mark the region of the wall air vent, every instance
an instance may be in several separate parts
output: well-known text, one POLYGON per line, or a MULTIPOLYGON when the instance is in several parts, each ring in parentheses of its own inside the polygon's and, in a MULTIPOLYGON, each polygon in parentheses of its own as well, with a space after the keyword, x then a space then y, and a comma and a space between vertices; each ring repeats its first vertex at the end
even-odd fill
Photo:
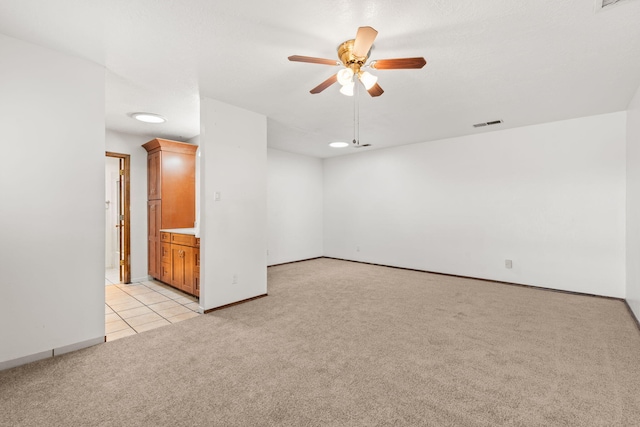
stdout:
POLYGON ((501 120, 497 120, 493 121, 474 124, 473 127, 479 128, 480 127, 488 126, 503 123, 503 121, 501 120))

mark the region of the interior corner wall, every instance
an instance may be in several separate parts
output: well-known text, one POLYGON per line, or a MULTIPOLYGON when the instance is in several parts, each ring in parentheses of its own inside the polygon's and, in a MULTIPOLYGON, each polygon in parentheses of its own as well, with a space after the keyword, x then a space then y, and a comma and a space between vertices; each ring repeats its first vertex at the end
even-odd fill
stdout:
POLYGON ((621 298, 625 297, 625 136, 626 111, 608 114, 485 133, 324 159, 324 251, 326 256, 450 274, 621 298), (506 260, 512 260, 512 269, 506 268, 506 260))
POLYGON ((323 159, 294 154, 273 149, 267 149, 268 163, 268 265, 273 265, 319 257, 323 256, 323 235, 322 230, 323 216, 323 159))
MULTIPOLYGON (((200 221, 200 199, 201 195, 200 186, 200 177, 201 179, 200 170, 201 166, 200 161, 201 157, 200 148, 198 148, 196 152, 196 164, 195 169, 196 173, 195 188, 195 222, 194 227, 196 230, 196 236, 199 237, 200 221)), ((199 146, 200 144, 200 135, 197 135, 184 142, 192 143, 191 144, 199 146)))
POLYGON ((640 89, 639 87, 628 108, 627 115, 627 184, 626 188, 627 204, 627 216, 626 265, 627 280, 626 287, 626 299, 636 318, 640 320, 640 89))
POLYGON ((262 295, 267 293, 266 269, 267 229, 267 123, 265 116, 207 98, 201 98, 200 171, 200 197, 201 276, 200 309, 207 310, 262 295))
POLYGON ((104 283, 105 219, 104 199, 105 143, 104 110, 105 70, 92 63, 12 38, 0 34, 0 115, 2 119, 3 163, 0 171, 0 273, 0 368, 33 359, 104 341, 104 283))
POLYGON ((147 151, 141 146, 153 138, 107 130, 105 143, 107 151, 130 155, 130 206, 131 276, 132 282, 148 280, 147 221, 147 151))

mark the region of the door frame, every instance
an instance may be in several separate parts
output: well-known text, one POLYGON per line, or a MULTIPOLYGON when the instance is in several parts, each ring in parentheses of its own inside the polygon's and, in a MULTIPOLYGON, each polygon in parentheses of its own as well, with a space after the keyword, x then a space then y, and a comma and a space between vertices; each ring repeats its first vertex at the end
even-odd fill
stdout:
POLYGON ((121 270, 120 279, 122 283, 131 283, 131 268, 130 261, 131 257, 130 250, 130 155, 106 151, 105 153, 106 157, 111 157, 121 159, 123 160, 123 171, 121 178, 124 182, 123 189, 124 219, 123 227, 120 227, 121 238, 124 263, 123 268, 121 270))

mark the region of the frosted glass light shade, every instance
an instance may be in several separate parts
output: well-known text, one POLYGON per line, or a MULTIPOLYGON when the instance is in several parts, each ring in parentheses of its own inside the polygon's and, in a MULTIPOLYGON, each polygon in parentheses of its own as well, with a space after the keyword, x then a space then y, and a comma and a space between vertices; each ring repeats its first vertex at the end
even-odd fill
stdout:
POLYGON ((366 71, 360 74, 359 77, 365 88, 368 90, 375 85, 378 79, 377 76, 375 76, 366 71))
POLYGON ((347 84, 342 86, 342 87, 340 90, 341 93, 347 96, 353 96, 354 94, 354 82, 351 82, 347 84))
POLYGON ((147 113, 139 112, 137 113, 132 113, 131 116, 132 117, 137 120, 140 121, 147 123, 155 123, 155 124, 167 122, 165 118, 157 114, 151 113, 147 113))
POLYGON ((349 143, 345 142, 332 142, 328 145, 331 147, 336 148, 344 148, 349 146, 349 143))
POLYGON ((339 83, 343 86, 347 85, 350 83, 352 83, 352 79, 354 74, 352 69, 348 68, 344 68, 337 73, 337 79, 339 83))

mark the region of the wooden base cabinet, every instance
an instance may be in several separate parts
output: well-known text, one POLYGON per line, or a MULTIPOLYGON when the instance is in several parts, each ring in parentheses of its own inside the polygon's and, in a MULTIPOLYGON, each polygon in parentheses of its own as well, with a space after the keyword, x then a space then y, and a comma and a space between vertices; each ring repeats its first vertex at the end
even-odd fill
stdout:
POLYGON ((192 235, 161 232, 162 248, 161 258, 162 260, 162 274, 160 280, 192 295, 199 296, 200 285, 199 280, 199 239, 192 235))

